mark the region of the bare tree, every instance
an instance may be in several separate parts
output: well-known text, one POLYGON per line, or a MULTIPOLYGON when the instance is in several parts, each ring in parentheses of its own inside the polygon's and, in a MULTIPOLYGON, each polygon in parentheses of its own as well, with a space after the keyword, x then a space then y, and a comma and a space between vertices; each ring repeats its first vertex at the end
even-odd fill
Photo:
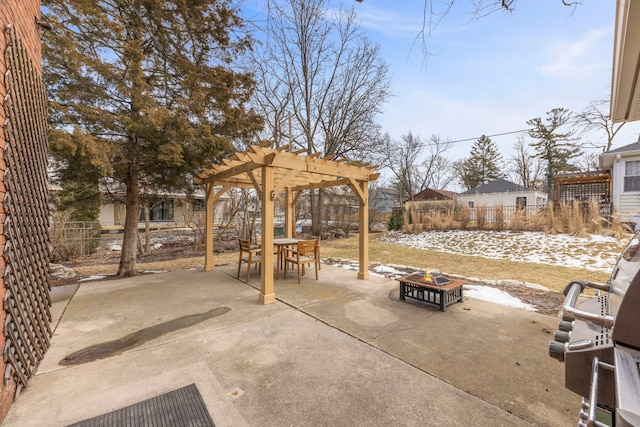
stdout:
POLYGON ((420 191, 426 188, 444 189, 454 181, 455 177, 455 172, 452 166, 452 160, 444 156, 444 153, 451 148, 451 144, 447 141, 443 141, 438 135, 432 135, 423 154, 426 150, 427 155, 426 159, 422 162, 424 177, 420 191))
POLYGON ((541 183, 541 179, 543 171, 542 163, 538 157, 533 153, 531 151, 529 146, 526 142, 525 137, 519 137, 514 147, 516 152, 511 157, 511 167, 510 171, 514 177, 514 180, 519 183, 528 188, 539 188, 541 183))
MULTIPOLYGON (((265 74, 259 81, 263 113, 272 120, 270 126, 277 142, 280 138, 284 112, 291 113, 291 141, 295 149, 305 149, 309 154, 318 153, 325 156, 338 156, 350 159, 370 160, 372 149, 380 138, 380 129, 375 120, 375 116, 390 94, 390 84, 387 65, 380 56, 379 47, 368 40, 361 26, 357 23, 355 10, 342 8, 330 9, 328 0, 281 0, 269 2, 269 19, 264 29, 267 36, 261 52, 256 57, 256 67, 262 67, 260 72, 265 74)), ((322 214, 320 196, 311 194, 312 227, 315 234, 320 232, 322 214)))
POLYGON ((609 108, 609 100, 603 100, 591 101, 584 111, 575 114, 576 118, 576 124, 581 127, 581 135, 594 131, 598 132, 606 136, 606 142, 596 142, 592 140, 582 144, 589 147, 600 149, 605 152, 610 150, 614 139, 617 134, 626 122, 618 123, 613 123, 608 114, 609 108))
POLYGON ((452 161, 443 155, 452 145, 442 140, 436 135, 432 135, 429 142, 425 143, 419 136, 415 136, 410 132, 402 136, 400 141, 394 141, 387 137, 385 145, 385 160, 383 165, 389 168, 394 176, 394 180, 404 199, 410 198, 419 192, 427 188, 444 189, 454 180, 452 161))
POLYGON ((599 157, 597 153, 591 152, 585 152, 580 156, 576 158, 573 163, 576 168, 580 171, 587 172, 594 171, 598 171, 598 165, 599 157))
MULTIPOLYGON (((264 29, 268 37, 255 56, 255 66, 263 75, 258 83, 264 114, 282 119, 284 110, 292 113, 292 142, 299 148, 305 149, 310 153, 319 152, 324 155, 336 155, 344 157, 366 157, 373 140, 379 138, 380 130, 374 118, 390 94, 390 82, 387 65, 380 55, 379 46, 372 43, 356 20, 356 15, 353 9, 338 8, 329 13, 328 0, 281 0, 270 2, 268 24, 264 29)), ((274 122, 272 128, 279 128, 274 122)))
POLYGON ((256 105, 256 109, 264 119, 265 123, 264 132, 264 138, 273 140, 276 147, 289 143, 291 128, 289 124, 292 90, 285 80, 272 72, 272 64, 277 63, 278 60, 270 49, 255 49, 253 54, 251 63, 249 67, 252 71, 257 84, 254 94, 254 101, 256 105))

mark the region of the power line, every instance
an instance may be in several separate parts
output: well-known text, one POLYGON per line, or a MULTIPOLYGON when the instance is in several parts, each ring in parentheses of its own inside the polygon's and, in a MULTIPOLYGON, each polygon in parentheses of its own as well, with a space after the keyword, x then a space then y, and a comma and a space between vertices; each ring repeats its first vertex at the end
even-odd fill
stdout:
MULTIPOLYGON (((489 135, 483 135, 490 138, 495 137, 507 135, 520 133, 527 132, 535 130, 534 128, 529 128, 531 129, 526 129, 514 131, 500 133, 489 135)), ((460 142, 473 141, 478 139, 481 137, 473 137, 475 138, 459 139, 460 140, 446 141, 443 143, 447 144, 452 144, 460 142)), ((579 118, 575 118, 572 120, 567 120, 566 124, 572 125, 581 124, 583 121, 579 118)), ((425 146, 434 145, 436 144, 430 143, 425 143, 420 146, 425 146)))
MULTIPOLYGON (((490 138, 493 137, 502 136, 512 134, 527 132, 534 130, 532 129, 524 129, 522 130, 512 131, 489 135, 483 135, 490 138)), ((476 140, 480 138, 481 137, 475 137, 473 138, 462 139, 451 141, 446 141, 445 143, 453 144, 454 143, 470 141, 476 140)))
MULTIPOLYGON (((477 136, 477 137, 447 141, 443 141, 439 143, 433 142, 426 142, 421 144, 417 144, 416 147, 422 147, 433 146, 439 144, 445 144, 449 145, 461 142, 474 141, 480 138, 482 136, 477 136)), ((490 138, 495 137, 526 132, 533 130, 534 129, 522 129, 524 130, 519 130, 500 133, 488 135, 483 135, 490 138)))

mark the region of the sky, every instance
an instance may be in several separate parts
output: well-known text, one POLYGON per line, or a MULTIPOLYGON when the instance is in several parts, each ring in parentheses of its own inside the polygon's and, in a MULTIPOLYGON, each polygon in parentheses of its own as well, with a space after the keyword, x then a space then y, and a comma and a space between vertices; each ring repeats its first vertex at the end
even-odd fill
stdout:
MULTIPOLYGON (((484 134, 490 136, 506 161, 512 154, 519 135, 532 142, 524 130, 528 129, 527 120, 545 116, 552 108, 566 108, 575 112, 584 111, 591 101, 610 100, 615 1, 584 0, 576 7, 563 6, 562 0, 516 0, 514 12, 498 11, 474 20, 472 1, 455 0, 457 5, 445 16, 435 17, 434 22, 423 25, 425 0, 390 1, 386 0, 330 0, 354 8, 367 37, 380 46, 380 54, 388 65, 393 96, 383 106, 378 119, 383 131, 396 141, 409 132, 428 142, 432 134, 445 141, 454 141, 445 156, 451 160, 466 158, 474 141, 484 134), (419 35, 425 30, 424 45, 419 35)), ((640 133, 640 122, 625 124, 612 144, 616 148, 637 141, 640 133)), ((264 9, 266 0, 244 0, 250 9, 264 9)), ((606 141, 605 133, 591 133, 582 140, 606 141)), ((427 0, 439 13, 449 0, 427 0)))
MULTIPOLYGON (((354 5, 368 37, 380 45, 382 57, 389 63, 394 96, 383 106, 384 112, 378 117, 383 130, 396 140, 409 131, 427 140, 433 133, 446 141, 471 140, 454 143, 447 155, 454 158, 465 158, 474 140, 483 134, 493 135, 527 129, 526 120, 544 116, 553 108, 560 107, 582 112, 591 101, 610 98, 615 2, 586 0, 575 8, 564 6, 561 0, 517 0, 515 12, 509 14, 501 11, 474 20, 469 2, 455 8, 427 33, 425 39, 428 56, 424 55, 419 36, 423 26, 424 4, 422 0, 401 1, 365 0, 354 5)), ((636 141, 640 132, 640 123, 630 123, 625 125, 614 141, 613 149, 636 141)), ((492 137, 503 155, 509 156, 520 133, 492 137)), ((590 138, 605 138, 600 134, 591 134, 590 138)), ((435 6, 443 4, 433 0, 435 6)))

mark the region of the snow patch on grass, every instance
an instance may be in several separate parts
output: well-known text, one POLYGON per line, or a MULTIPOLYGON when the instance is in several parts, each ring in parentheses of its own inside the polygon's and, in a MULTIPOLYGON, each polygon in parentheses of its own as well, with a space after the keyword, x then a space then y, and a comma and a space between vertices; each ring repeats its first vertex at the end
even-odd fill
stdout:
POLYGON ((381 238, 381 242, 419 249, 439 251, 447 253, 496 259, 544 264, 574 268, 580 268, 608 273, 612 270, 621 251, 630 237, 623 239, 599 235, 590 235, 586 237, 577 237, 564 234, 551 235, 540 232, 476 231, 453 230, 444 232, 428 231, 417 234, 407 234, 399 232, 387 232, 381 238))

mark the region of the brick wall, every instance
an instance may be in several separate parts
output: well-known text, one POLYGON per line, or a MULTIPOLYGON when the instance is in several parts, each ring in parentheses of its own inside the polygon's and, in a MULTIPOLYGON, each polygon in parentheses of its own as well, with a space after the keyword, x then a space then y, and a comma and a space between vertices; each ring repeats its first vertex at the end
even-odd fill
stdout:
MULTIPOLYGON (((7 64, 5 59, 6 39, 5 28, 9 25, 13 25, 22 41, 29 51, 34 65, 39 68, 41 63, 41 50, 40 33, 35 21, 40 18, 40 0, 0 0, 0 101, 6 94, 6 89, 4 79, 7 64)), ((6 141, 2 125, 5 120, 4 108, 0 108, 0 255, 4 255, 4 244, 5 240, 3 226, 5 215, 4 208, 2 203, 5 195, 4 176, 6 164, 2 154, 6 141)), ((7 385, 0 383, 0 423, 4 419, 15 396, 16 384, 11 379, 7 385)), ((4 258, 0 256, 0 301, 4 298, 5 290, 3 279, 4 273, 4 258)), ((0 308, 0 325, 4 325, 6 313, 0 308)), ((0 359, 0 372, 4 372, 5 365, 3 359, 0 359)), ((4 332, 0 337, 0 349, 4 347, 4 332)))

